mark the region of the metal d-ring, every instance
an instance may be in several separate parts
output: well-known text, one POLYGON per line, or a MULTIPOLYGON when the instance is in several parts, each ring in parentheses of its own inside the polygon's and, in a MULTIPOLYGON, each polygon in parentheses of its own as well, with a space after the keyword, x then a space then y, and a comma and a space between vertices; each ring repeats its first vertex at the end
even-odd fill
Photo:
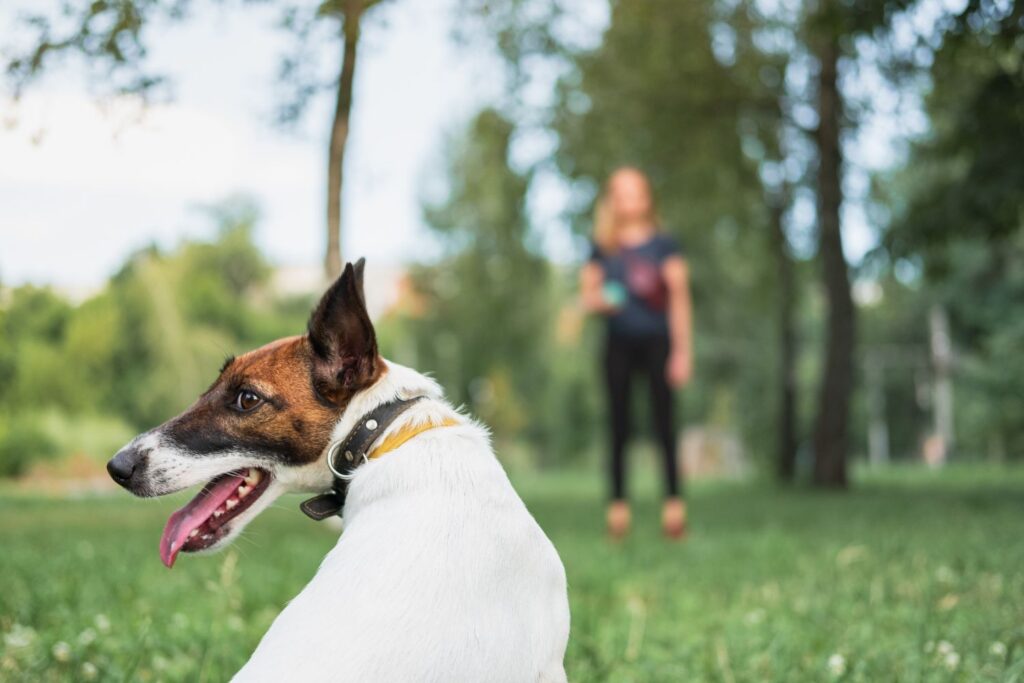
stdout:
MULTIPOLYGON (((335 476, 339 478, 343 478, 344 474, 338 471, 335 465, 335 459, 338 455, 338 453, 345 442, 343 441, 337 441, 330 446, 327 456, 328 467, 335 476)), ((350 451, 346 451, 346 458, 351 462, 353 458, 350 451)))
MULTIPOLYGON (((338 455, 340 450, 345 443, 344 441, 339 441, 332 444, 329 449, 327 455, 328 466, 331 472, 338 478, 344 478, 348 473, 344 474, 337 469, 335 465, 335 459, 338 455)), ((355 462, 355 454, 349 450, 345 450, 344 455, 345 459, 350 463, 355 462)), ((368 464, 368 458, 365 452, 360 454, 363 464, 368 464)))

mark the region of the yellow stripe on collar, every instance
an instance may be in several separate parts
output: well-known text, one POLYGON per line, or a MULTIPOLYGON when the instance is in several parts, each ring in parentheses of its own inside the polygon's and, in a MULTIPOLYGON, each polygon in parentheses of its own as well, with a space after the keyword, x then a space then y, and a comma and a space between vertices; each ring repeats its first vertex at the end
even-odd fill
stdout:
POLYGON ((414 437, 424 432, 435 428, 453 426, 459 424, 454 418, 447 418, 439 424, 428 422, 412 425, 408 425, 386 436, 379 446, 372 450, 368 457, 370 459, 374 459, 382 456, 398 448, 414 437))

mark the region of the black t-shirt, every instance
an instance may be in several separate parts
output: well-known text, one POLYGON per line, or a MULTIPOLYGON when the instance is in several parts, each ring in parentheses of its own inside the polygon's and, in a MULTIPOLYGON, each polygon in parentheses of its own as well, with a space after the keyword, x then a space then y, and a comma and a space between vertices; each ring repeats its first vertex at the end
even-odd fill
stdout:
POLYGON ((622 248, 615 253, 607 254, 593 243, 590 261, 600 266, 603 272, 606 298, 619 306, 617 311, 607 316, 609 333, 618 336, 638 338, 668 335, 667 304, 667 287, 662 274, 662 266, 668 257, 683 254, 676 239, 663 233, 656 233, 650 240, 635 246, 622 248))

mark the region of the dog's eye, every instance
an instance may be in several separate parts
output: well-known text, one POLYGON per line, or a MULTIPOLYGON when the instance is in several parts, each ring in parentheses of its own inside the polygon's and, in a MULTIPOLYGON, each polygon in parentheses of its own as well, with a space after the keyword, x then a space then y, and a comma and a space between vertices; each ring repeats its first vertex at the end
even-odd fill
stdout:
POLYGON ((254 409, 263 403, 263 398, 251 391, 247 390, 240 390, 231 405, 232 408, 240 412, 248 412, 254 409))

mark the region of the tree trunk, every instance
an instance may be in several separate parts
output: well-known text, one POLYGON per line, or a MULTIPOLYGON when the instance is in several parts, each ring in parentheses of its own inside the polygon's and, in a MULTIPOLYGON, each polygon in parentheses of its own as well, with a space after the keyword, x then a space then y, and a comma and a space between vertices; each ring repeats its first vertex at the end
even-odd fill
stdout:
POLYGON ((364 0, 343 0, 342 32, 344 41, 342 64, 338 79, 337 97, 329 144, 327 203, 327 245, 324 264, 327 280, 334 280, 340 275, 342 268, 341 239, 341 226, 344 158, 349 129, 361 18, 364 8, 364 0))
POLYGON ((847 266, 842 246, 840 216, 842 197, 841 175, 842 157, 840 134, 842 103, 837 81, 839 54, 838 37, 831 33, 821 41, 818 57, 820 67, 818 101, 819 126, 816 139, 819 160, 818 191, 819 253, 827 302, 826 347, 818 413, 815 428, 813 482, 821 487, 845 487, 847 483, 848 420, 853 381, 853 366, 855 315, 847 266))
POLYGON ((796 374, 795 370, 796 342, 794 314, 796 293, 792 259, 789 252, 783 222, 786 203, 785 193, 770 200, 772 239, 779 286, 779 368, 780 400, 778 418, 777 475, 780 480, 788 483, 794 481, 796 470, 797 439, 796 428, 796 374))

